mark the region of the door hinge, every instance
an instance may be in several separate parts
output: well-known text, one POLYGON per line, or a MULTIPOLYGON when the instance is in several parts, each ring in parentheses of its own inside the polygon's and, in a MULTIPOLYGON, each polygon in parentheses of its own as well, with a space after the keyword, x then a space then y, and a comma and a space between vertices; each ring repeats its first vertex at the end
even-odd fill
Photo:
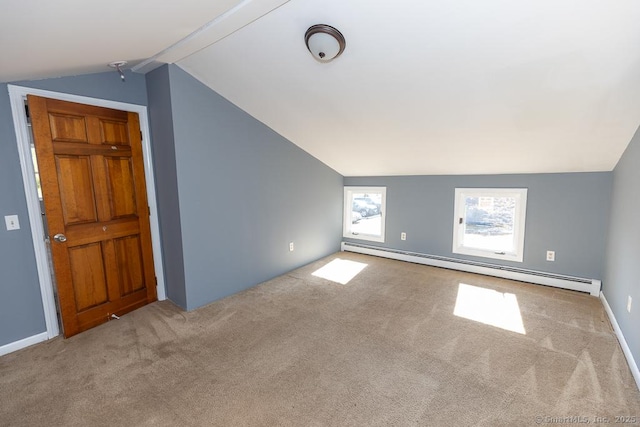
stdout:
POLYGON ((140 132, 140 136, 141 142, 143 139, 143 134, 141 130, 140 132))
POLYGON ((148 206, 148 215, 150 216, 151 215, 150 206, 148 206))

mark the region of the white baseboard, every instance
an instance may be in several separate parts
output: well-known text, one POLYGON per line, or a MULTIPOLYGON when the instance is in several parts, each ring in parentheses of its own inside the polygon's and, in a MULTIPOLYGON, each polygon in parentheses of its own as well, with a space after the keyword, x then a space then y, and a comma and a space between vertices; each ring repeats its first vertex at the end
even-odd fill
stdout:
POLYGON ((624 336, 614 315, 602 291, 600 294, 600 298, 608 316, 612 325, 627 361, 638 388, 640 391, 640 371, 633 356, 624 336))
POLYGON ((601 281, 594 279, 586 279, 568 276, 511 268, 503 266, 430 255, 371 246, 342 242, 341 250, 376 256, 403 261, 485 275, 554 287, 588 293, 593 296, 598 297, 600 293, 601 281))
POLYGON ((37 334, 18 341, 13 342, 2 346, 0 346, 0 356, 13 352, 17 351, 24 348, 47 340, 48 336, 47 332, 42 332, 44 333, 37 334))

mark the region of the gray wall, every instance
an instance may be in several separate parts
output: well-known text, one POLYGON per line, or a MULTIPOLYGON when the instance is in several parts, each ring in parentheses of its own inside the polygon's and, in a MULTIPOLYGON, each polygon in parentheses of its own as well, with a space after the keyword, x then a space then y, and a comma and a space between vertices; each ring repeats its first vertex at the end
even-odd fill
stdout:
POLYGON ((185 283, 178 187, 176 165, 172 109, 168 66, 163 66, 151 72, 146 75, 148 98, 149 103, 148 108, 153 147, 154 169, 156 184, 156 194, 159 213, 159 224, 161 232, 161 241, 167 297, 185 309, 187 305, 185 283))
POLYGON ((22 183, 21 171, 7 88, 6 84, 0 84, 0 346, 46 331, 45 323, 27 210, 26 200, 22 183), (18 214, 21 230, 7 231, 4 222, 4 215, 18 214))
MULTIPOLYGON (((7 86, 0 83, 0 221, 0 315, 0 346, 46 331, 42 304, 25 197, 7 86), (8 232, 4 226, 4 215, 17 214, 20 220, 21 230, 8 232)), ((127 73, 127 83, 121 83, 117 74, 112 72, 82 76, 14 83, 17 85, 144 105, 147 98, 144 76, 127 73)))
POLYGON ((126 80, 123 84, 117 72, 109 72, 68 77, 31 81, 16 82, 12 84, 34 88, 95 98, 141 105, 147 105, 147 95, 144 75, 133 73, 129 71, 125 71, 126 80))
POLYGON ((640 363, 640 215, 640 131, 636 133, 615 169, 613 173, 613 185, 608 243, 607 248, 605 278, 603 284, 603 292, 612 310, 630 348, 636 363, 640 363), (627 312, 626 308, 628 295, 633 299, 631 313, 627 312))
POLYGON ((609 199, 612 177, 610 172, 598 173, 542 174, 463 176, 352 177, 344 178, 345 185, 387 186, 386 241, 382 244, 361 242, 374 245, 434 255, 474 260, 594 279, 602 279, 609 199), (524 256, 522 263, 452 254, 454 191, 456 187, 497 187, 528 188, 524 256), (546 250, 556 250, 556 262, 546 262, 546 250), (407 233, 407 241, 401 241, 399 235, 403 231, 407 233))
POLYGON ((178 67, 171 65, 169 69, 174 130, 182 238, 188 309, 192 309, 249 287, 339 250, 341 231, 343 177, 217 94, 178 67), (295 251, 289 252, 288 243, 295 242, 295 251))

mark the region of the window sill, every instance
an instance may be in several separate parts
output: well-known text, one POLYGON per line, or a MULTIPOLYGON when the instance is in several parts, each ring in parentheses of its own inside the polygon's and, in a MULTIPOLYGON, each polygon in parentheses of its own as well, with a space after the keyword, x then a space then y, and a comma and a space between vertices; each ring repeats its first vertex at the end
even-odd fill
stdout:
POLYGON ((520 255, 512 253, 500 253, 484 250, 472 248, 463 247, 453 248, 452 252, 455 254, 467 255, 485 258, 495 259, 516 262, 523 262, 523 256, 521 253, 520 255))

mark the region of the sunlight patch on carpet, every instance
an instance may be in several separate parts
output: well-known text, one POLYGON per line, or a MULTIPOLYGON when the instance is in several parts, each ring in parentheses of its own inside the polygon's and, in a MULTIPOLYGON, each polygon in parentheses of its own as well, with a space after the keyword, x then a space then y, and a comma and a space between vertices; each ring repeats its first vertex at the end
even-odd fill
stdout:
POLYGON ((312 273, 313 276, 319 277, 345 285, 347 284, 367 266, 367 264, 348 260, 344 260, 337 258, 332 261, 321 268, 312 273))
POLYGON ((503 293, 490 289, 460 283, 453 315, 521 334, 526 334, 516 295, 509 293, 503 293))

